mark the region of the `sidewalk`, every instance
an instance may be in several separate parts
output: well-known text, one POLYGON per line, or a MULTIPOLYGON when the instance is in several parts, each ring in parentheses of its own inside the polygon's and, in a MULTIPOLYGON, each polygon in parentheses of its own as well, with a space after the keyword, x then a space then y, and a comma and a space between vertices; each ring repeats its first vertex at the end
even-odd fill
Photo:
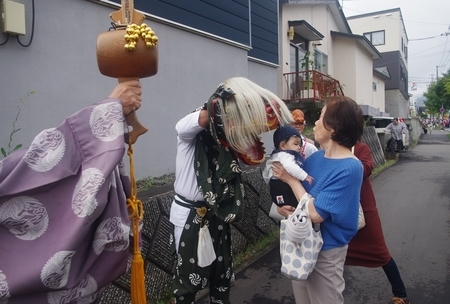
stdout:
MULTIPOLYGON (((257 259, 249 262, 249 264, 236 274, 236 279, 231 289, 231 294, 230 301, 234 304, 242 304, 246 303, 250 304, 295 304, 291 282, 288 278, 281 274, 281 265, 278 241, 272 245, 257 259)), ((210 304, 207 292, 202 294, 201 298, 195 303, 202 304, 210 304)))

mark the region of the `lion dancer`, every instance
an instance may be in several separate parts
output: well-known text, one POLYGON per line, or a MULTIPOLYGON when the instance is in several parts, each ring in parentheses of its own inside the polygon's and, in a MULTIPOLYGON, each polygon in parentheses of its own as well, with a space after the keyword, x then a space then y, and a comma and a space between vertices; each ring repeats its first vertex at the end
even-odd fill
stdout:
POLYGON ((194 303, 196 292, 209 287, 211 303, 229 303, 230 284, 234 279, 232 263, 230 222, 237 220, 243 215, 244 187, 241 178, 242 172, 238 160, 248 165, 257 165, 265 160, 265 151, 260 139, 260 134, 292 122, 292 116, 283 101, 274 94, 245 78, 238 77, 229 79, 222 83, 202 107, 184 117, 176 124, 177 138, 176 177, 174 188, 176 194, 171 207, 170 220, 174 226, 174 236, 173 248, 177 255, 177 267, 173 282, 173 293, 177 303, 194 303))

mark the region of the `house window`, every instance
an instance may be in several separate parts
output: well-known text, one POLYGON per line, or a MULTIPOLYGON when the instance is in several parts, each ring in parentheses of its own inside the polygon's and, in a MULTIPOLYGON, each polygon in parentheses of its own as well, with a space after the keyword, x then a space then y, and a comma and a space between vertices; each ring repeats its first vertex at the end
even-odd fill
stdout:
POLYGON ((383 30, 381 31, 372 32, 368 33, 364 33, 364 35, 374 46, 379 45, 384 45, 385 43, 385 31, 383 30))
POLYGON ((294 44, 290 43, 290 72, 297 72, 301 71, 305 69, 302 65, 302 61, 307 51, 304 49, 305 43, 301 42, 301 43, 294 44))
POLYGON ((328 67, 327 69, 328 61, 328 56, 320 51, 316 49, 314 53, 314 59, 315 67, 314 65, 315 70, 319 71, 326 74, 328 73, 328 67))
POLYGON ((377 83, 375 82, 372 83, 372 88, 375 93, 377 90, 377 83))

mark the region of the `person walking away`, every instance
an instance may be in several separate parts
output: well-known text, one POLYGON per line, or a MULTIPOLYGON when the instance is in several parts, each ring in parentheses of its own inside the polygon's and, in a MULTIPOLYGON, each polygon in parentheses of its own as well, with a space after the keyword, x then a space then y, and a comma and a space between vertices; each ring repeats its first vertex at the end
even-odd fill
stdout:
POLYGON ((391 256, 385 242, 380 219, 378 212, 374 193, 371 185, 370 176, 374 167, 372 155, 369 146, 364 143, 357 143, 354 148, 354 154, 362 163, 364 170, 363 180, 361 190, 360 202, 363 210, 366 223, 365 227, 359 230, 349 243, 345 265, 370 267, 374 268, 381 267, 385 273, 392 287, 392 304, 410 304, 406 289, 395 261, 391 256))
MULTIPOLYGON (((314 269, 307 279, 302 281, 292 280, 293 291, 296 303, 301 304, 315 303, 338 304, 344 303, 343 292, 345 288, 343 273, 348 244, 357 231, 358 225, 359 203, 363 172, 362 164, 350 150, 359 140, 363 133, 364 123, 363 113, 359 105, 350 98, 342 96, 333 96, 327 100, 319 118, 315 123, 314 132, 314 139, 324 148, 310 155, 304 162, 304 170, 315 178, 312 184, 301 182, 286 172, 280 163, 274 163, 273 170, 275 177, 289 184, 298 201, 307 193, 311 196, 308 207, 310 217, 313 224, 319 224, 323 240, 323 246, 314 269)), ((288 206, 278 207, 278 212, 286 217, 293 212, 295 208, 288 206)))

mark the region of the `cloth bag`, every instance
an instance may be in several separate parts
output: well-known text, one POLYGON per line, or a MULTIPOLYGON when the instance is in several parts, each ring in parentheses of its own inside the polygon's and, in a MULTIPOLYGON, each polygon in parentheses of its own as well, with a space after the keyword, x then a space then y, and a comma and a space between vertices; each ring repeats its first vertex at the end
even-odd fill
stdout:
POLYGON ((216 259, 216 255, 214 249, 211 236, 207 225, 203 225, 199 231, 199 236, 197 249, 197 253, 198 259, 197 263, 199 267, 206 267, 212 264, 215 259, 216 259))
POLYGON ((285 222, 286 226, 284 231, 288 240, 296 243, 300 243, 304 241, 310 234, 311 227, 311 223, 308 219, 308 214, 301 208, 296 208, 294 212, 290 215, 288 217, 285 222))
POLYGON ((296 210, 299 209, 307 215, 305 219, 305 227, 308 227, 308 231, 307 235, 301 243, 296 242, 289 240, 289 234, 286 233, 286 229, 288 224, 288 219, 281 220, 280 225, 280 253, 282 266, 281 269, 282 274, 293 280, 306 280, 313 270, 317 261, 321 249, 323 245, 323 241, 319 227, 314 228, 308 213, 308 205, 311 197, 309 194, 305 193, 301 199, 296 210))

